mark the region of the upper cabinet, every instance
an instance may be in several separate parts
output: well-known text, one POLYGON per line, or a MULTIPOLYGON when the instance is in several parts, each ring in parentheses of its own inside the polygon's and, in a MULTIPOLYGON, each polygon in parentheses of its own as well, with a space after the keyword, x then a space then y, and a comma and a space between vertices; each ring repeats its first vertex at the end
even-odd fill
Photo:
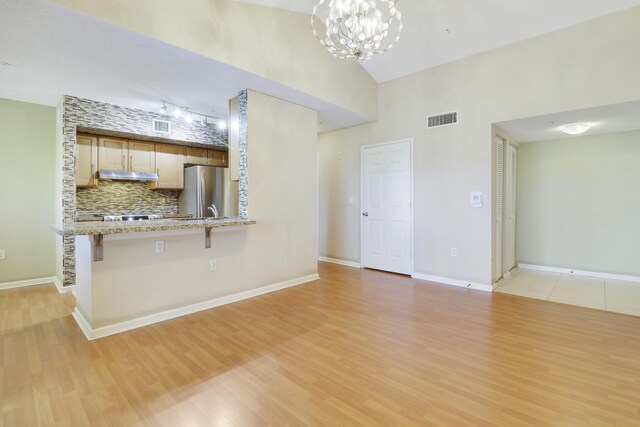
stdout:
POLYGON ((159 182, 149 182, 149 188, 154 189, 184 189, 184 183, 185 147, 166 144, 156 144, 156 172, 159 178, 159 182))
POLYGON ((108 137, 98 137, 98 162, 100 170, 128 171, 128 140, 108 137))
POLYGON ((133 172, 156 173, 156 154, 155 143, 149 142, 134 141, 130 140, 128 145, 129 161, 129 170, 133 172))
POLYGON ((155 142, 132 141, 124 139, 105 137, 98 137, 98 161, 101 170, 110 170, 154 173, 156 168, 155 161, 155 142))
POLYGON ((215 166, 227 167, 228 163, 227 162, 227 152, 216 150, 208 149, 207 152, 208 161, 208 165, 215 166))
POLYGON ((76 187, 93 187, 97 185, 97 181, 96 177, 98 157, 98 138, 94 136, 88 135, 78 134, 76 138, 76 187))
POLYGON ((201 148, 190 147, 186 147, 186 156, 185 163, 192 165, 208 165, 207 149, 201 148))
POLYGON ((184 189, 184 165, 196 165, 228 167, 228 156, 226 151, 195 147, 188 147, 177 145, 124 139, 83 134, 78 134, 76 150, 76 187, 90 187, 98 185, 97 176, 98 169, 103 170, 125 171, 145 173, 157 173, 159 177, 159 182, 149 182, 149 189, 184 189))
POLYGON ((227 167, 227 152, 212 149, 208 149, 191 147, 187 147, 186 150, 185 164, 192 165, 216 166, 227 167))

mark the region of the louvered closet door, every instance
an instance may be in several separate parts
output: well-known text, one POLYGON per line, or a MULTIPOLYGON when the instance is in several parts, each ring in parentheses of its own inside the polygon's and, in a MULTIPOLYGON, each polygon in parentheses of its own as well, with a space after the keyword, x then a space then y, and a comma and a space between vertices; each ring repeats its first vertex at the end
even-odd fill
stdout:
POLYGON ((505 141, 500 138, 495 138, 496 150, 496 171, 495 194, 495 242, 494 265, 494 281, 498 280, 502 276, 503 260, 503 222, 504 200, 504 157, 505 141))
POLYGON ((509 144, 507 151, 507 199, 506 207, 507 211, 506 220, 505 253, 504 258, 505 262, 504 271, 506 272, 515 267, 516 259, 516 216, 517 164, 517 149, 509 144))

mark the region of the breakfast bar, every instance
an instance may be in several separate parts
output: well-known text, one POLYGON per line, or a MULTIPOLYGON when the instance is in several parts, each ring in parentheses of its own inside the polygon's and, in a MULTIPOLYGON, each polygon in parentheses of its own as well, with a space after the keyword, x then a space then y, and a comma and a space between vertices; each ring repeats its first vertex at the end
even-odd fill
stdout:
POLYGON ((93 236, 93 253, 92 258, 94 262, 103 261, 103 245, 104 235, 128 233, 143 233, 176 230, 191 230, 204 229, 205 241, 205 248, 211 248, 211 230, 232 227, 238 227, 255 224, 255 221, 236 218, 220 218, 192 219, 186 218, 184 219, 168 219, 133 221, 77 222, 66 224, 62 227, 52 226, 53 231, 62 236, 93 236))
POLYGON ((220 304, 219 299, 235 292, 232 279, 243 267, 238 264, 238 254, 247 238, 248 229, 255 221, 236 218, 204 219, 170 219, 106 222, 76 222, 53 228, 56 233, 75 238, 76 304, 73 315, 88 339, 93 339, 156 322, 220 304))

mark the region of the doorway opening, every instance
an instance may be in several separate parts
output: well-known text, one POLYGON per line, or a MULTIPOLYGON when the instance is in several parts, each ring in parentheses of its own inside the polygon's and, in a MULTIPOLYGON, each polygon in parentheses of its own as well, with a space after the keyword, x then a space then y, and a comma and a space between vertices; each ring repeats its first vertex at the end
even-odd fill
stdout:
POLYGON ((498 292, 635 315, 640 315, 640 224, 638 220, 640 175, 640 101, 557 113, 494 124, 495 140, 494 245, 493 274, 498 292))

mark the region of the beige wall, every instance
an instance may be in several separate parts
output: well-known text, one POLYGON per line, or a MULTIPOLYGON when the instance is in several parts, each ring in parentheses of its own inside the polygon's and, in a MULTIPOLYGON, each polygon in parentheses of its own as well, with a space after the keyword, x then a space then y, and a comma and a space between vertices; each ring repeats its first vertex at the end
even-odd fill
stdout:
MULTIPOLYGON (((258 222, 244 230, 213 232, 211 249, 204 249, 204 229, 198 234, 126 240, 104 241, 104 261, 93 263, 93 305, 89 309, 85 298, 84 314, 91 318, 93 328, 148 314, 307 276, 317 274, 317 125, 316 112, 250 90, 248 96, 248 106, 249 218, 258 222), (155 254, 155 243, 157 239, 165 240, 165 253, 155 254), (212 257, 217 259, 219 271, 209 272, 209 261, 212 257)), ((78 289, 79 298, 85 295, 78 289)))
POLYGON ((414 246, 415 272, 490 284, 492 275, 492 123, 506 120, 640 99, 640 56, 633 54, 637 49, 636 42, 640 37, 640 7, 481 54, 456 62, 382 84, 379 89, 378 122, 320 135, 321 186, 320 255, 351 260, 360 260, 359 151, 361 145, 414 137, 414 246), (456 110, 460 112, 460 125, 426 130, 426 116, 456 110), (471 191, 483 191, 486 205, 480 209, 470 208, 468 200, 471 191), (450 257, 451 247, 458 247, 458 257, 450 257), (355 204, 347 204, 349 195, 354 195, 355 204))
POLYGON ((377 84, 356 61, 342 61, 335 58, 320 44, 311 31, 308 15, 229 0, 118 0, 106 2, 99 0, 51 0, 62 5, 96 17, 100 19, 253 73, 372 119, 376 117, 377 84))
POLYGON ((55 126, 56 115, 55 108, 0 99, 0 249, 6 250, 6 260, 0 260, 0 283, 53 276, 56 270, 54 236, 48 225, 54 224, 55 126))
POLYGON ((640 131, 589 136, 522 144, 518 149, 518 181, 516 246, 519 262, 625 275, 640 275, 640 131))

